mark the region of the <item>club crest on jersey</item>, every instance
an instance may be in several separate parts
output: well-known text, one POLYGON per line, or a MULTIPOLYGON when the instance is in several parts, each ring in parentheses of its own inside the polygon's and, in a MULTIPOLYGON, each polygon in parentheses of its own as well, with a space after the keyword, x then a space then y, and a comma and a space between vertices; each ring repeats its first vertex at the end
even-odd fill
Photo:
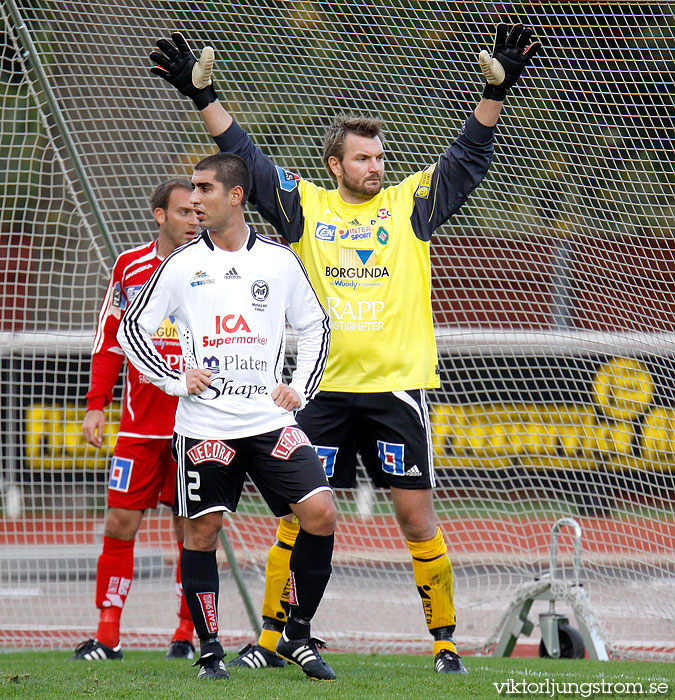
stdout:
POLYGON ((305 433, 299 428, 290 426, 283 429, 274 448, 270 454, 279 459, 287 460, 293 452, 303 445, 312 446, 305 433))
POLYGON ((321 241, 328 242, 332 242, 335 240, 335 236, 337 227, 331 224, 327 224, 319 221, 316 225, 314 235, 316 239, 321 241))
POLYGON ((261 302, 268 298, 269 292, 269 285, 263 280, 255 280, 251 287, 251 292, 252 296, 256 301, 261 302))
POLYGON ((186 451, 186 455, 190 458, 192 464, 196 465, 205 462, 215 462, 226 466, 231 463, 236 453, 237 452, 226 443, 219 440, 204 440, 193 446, 190 450, 186 451))
POLYGON ((380 227, 377 232, 376 237, 380 244, 385 245, 388 243, 389 237, 389 233, 384 227, 380 227))
POLYGON ((192 279, 190 283, 191 287, 195 287, 207 284, 212 284, 216 281, 207 275, 207 273, 203 271, 198 271, 194 273, 194 274, 192 279))
POLYGON ((299 176, 278 166, 275 165, 280 184, 280 188, 285 191, 290 192, 297 189, 300 178, 299 176))

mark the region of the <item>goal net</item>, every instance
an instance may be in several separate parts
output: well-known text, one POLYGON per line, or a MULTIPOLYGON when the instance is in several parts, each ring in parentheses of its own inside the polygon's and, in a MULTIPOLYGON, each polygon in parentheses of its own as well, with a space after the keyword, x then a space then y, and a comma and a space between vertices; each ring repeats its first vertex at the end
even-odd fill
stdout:
MULTIPOLYGON (((70 647, 96 631, 95 574, 105 507, 106 478, 120 394, 108 413, 109 434, 101 451, 85 446, 81 433, 95 320, 115 254, 154 236, 147 196, 163 178, 190 174, 193 163, 215 150, 190 102, 147 71, 154 40, 180 28, 196 50, 209 42, 216 50, 216 87, 227 108, 276 162, 318 183, 328 184, 319 154, 323 129, 337 112, 367 112, 385 119, 388 184, 433 162, 449 144, 481 95, 477 52, 490 47, 496 22, 532 24, 545 47, 506 105, 498 129, 496 156, 488 177, 456 216, 438 231, 432 246, 436 329, 441 360, 442 388, 429 394, 437 474, 436 511, 454 562, 459 650, 491 652, 502 617, 521 587, 549 573, 551 527, 564 516, 581 525, 581 569, 574 573, 570 532, 561 532, 558 575, 582 580, 612 657, 667 659, 675 652, 675 365, 675 267, 672 76, 675 12, 671 2, 487 2, 208 0, 190 5, 170 0, 98 1, 2 0, 0 151, 3 162, 0 232, 1 489, 0 530, 0 643, 6 647, 70 647)), ((389 497, 360 479, 358 489, 337 492, 339 519, 333 577, 314 627, 336 650, 426 651, 430 644, 404 541, 397 527, 389 497)), ((174 580, 176 555, 168 511, 148 512, 136 545, 136 577, 121 620, 125 647, 166 645, 175 624, 174 580)), ((255 608, 261 608, 264 560, 277 526, 253 489, 246 489, 238 513, 224 524, 255 608)), ((254 636, 226 557, 222 557, 221 626, 225 645, 232 647, 254 636)), ((247 216, 264 232, 272 229, 251 210, 247 216)))

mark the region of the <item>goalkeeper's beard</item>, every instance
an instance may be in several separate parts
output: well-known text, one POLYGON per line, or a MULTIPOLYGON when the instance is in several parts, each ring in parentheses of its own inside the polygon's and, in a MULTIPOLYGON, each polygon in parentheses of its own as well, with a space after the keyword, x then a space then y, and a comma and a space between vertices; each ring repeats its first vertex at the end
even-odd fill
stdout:
POLYGON ((367 200, 377 195, 381 190, 383 186, 383 177, 370 175, 369 177, 359 180, 349 177, 346 173, 342 175, 341 184, 342 188, 360 199, 367 200))

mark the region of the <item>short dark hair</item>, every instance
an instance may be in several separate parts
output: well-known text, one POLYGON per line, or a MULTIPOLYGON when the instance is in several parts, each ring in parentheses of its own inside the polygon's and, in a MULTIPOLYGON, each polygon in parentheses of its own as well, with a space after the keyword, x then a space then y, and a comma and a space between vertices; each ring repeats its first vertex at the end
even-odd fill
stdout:
POLYGON ((350 133, 369 138, 379 137, 383 141, 382 122, 381 118, 350 114, 339 114, 334 118, 323 139, 323 161, 330 174, 334 177, 328 163, 329 157, 334 156, 341 162, 345 151, 344 143, 346 136, 350 133))
POLYGON ((226 192, 228 192, 237 186, 242 187, 244 195, 241 205, 244 205, 248 199, 252 183, 250 172, 246 162, 240 157, 234 154, 219 152, 219 153, 208 156, 199 161, 194 167, 195 171, 200 170, 213 170, 216 174, 216 180, 222 184, 226 192))
POLYGON ((172 178, 162 183, 155 188, 149 199, 150 206, 152 211, 158 208, 160 208, 166 211, 168 207, 168 203, 172 193, 176 189, 184 189, 191 192, 193 188, 191 181, 187 178, 172 178))

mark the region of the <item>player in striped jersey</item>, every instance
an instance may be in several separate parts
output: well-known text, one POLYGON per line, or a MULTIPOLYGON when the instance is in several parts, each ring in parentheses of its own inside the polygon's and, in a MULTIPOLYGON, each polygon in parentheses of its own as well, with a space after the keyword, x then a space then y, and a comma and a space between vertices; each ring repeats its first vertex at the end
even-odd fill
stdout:
MULTIPOLYGON (((297 418, 323 460, 332 486, 354 487, 358 452, 374 485, 389 488, 398 521, 407 544, 429 632, 433 638, 434 669, 440 673, 467 673, 454 644, 455 618, 452 569, 444 537, 435 517, 432 492, 435 480, 425 391, 440 386, 431 301, 430 243, 435 230, 450 218, 482 181, 493 157, 495 129, 506 95, 541 45, 531 41, 532 30, 519 24, 511 28, 498 25, 492 54, 482 50, 478 58, 486 82, 482 98, 454 141, 437 161, 392 186, 384 187, 385 154, 381 124, 376 118, 339 116, 330 126, 324 139, 323 162, 337 187, 327 190, 273 163, 221 106, 212 84, 213 50, 206 46, 198 62, 180 32, 158 41, 151 70, 194 101, 220 150, 244 157, 251 170, 254 184, 251 197, 259 212, 279 230, 304 262, 311 280, 331 320, 332 340, 328 365, 316 399, 297 418)), ((298 525, 288 519, 282 520, 268 557, 262 633, 257 644, 245 649, 232 665, 281 666, 273 651, 285 619, 286 564, 298 525)))
POLYGON ((118 339, 130 361, 154 384, 179 399, 175 424, 174 450, 178 460, 176 513, 187 517, 181 569, 184 591, 201 644, 200 678, 227 678, 218 632, 218 574, 215 551, 223 512, 235 512, 246 475, 250 476, 276 516, 295 515, 301 526, 290 557, 289 615, 275 651, 299 666, 311 679, 334 680, 335 674, 319 655, 320 640, 311 637, 310 624, 330 577, 335 511, 331 490, 319 459, 292 412, 304 407, 318 389, 328 353, 330 333, 327 319, 298 256, 289 248, 256 233, 245 224, 244 207, 251 185, 249 169, 239 156, 221 153, 205 158, 194 168, 192 202, 204 230, 201 236, 174 252, 162 263, 131 304, 118 331, 118 339), (185 372, 170 366, 152 343, 152 329, 166 316, 175 317, 186 366, 185 372), (289 385, 281 381, 285 357, 286 321, 297 333, 296 367, 289 385))
MULTIPOLYGON (((96 637, 80 644, 73 658, 84 660, 121 659, 120 618, 133 579, 135 538, 146 508, 156 507, 159 501, 172 507, 174 500, 176 464, 171 454, 171 440, 177 399, 167 396, 147 381, 130 363, 125 376, 124 398, 118 436, 110 468, 102 551, 97 566, 96 604, 100 617, 96 637)), ((190 200, 192 185, 187 178, 175 178, 160 184, 149 197, 152 213, 158 228, 158 239, 122 253, 115 263, 100 313, 92 352, 91 387, 87 395, 87 411, 83 424, 83 433, 87 442, 96 448, 102 447, 106 421, 104 409, 112 400, 114 387, 123 368, 124 355, 116 336, 121 319, 132 299, 161 263, 171 252, 197 235, 200 226, 190 200)), ((183 595, 178 562, 176 576, 179 624, 172 638, 167 658, 193 658, 193 624, 183 595)), ((153 343, 171 365, 179 369, 183 362, 174 320, 164 318, 153 333, 153 343)), ((183 519, 174 517, 173 523, 180 553, 183 540, 183 519)))

